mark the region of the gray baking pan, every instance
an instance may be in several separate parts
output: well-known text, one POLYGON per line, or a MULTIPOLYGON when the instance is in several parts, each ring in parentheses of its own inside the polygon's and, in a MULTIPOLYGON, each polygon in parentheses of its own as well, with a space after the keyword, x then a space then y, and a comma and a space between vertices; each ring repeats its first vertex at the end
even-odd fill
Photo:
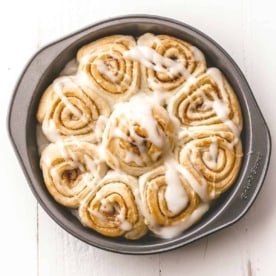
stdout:
POLYGON ((21 76, 16 86, 9 110, 8 125, 11 140, 18 158, 32 191, 40 204, 51 217, 64 229, 79 239, 93 246, 114 252, 130 254, 149 254, 167 251, 183 246, 228 226, 240 219, 250 208, 262 186, 268 167, 271 149, 271 141, 268 128, 246 80, 239 68, 233 60, 217 43, 201 32, 183 23, 171 19, 155 16, 134 15, 109 19, 95 24, 66 37, 42 49, 31 59, 21 76), (241 137, 243 145, 244 155, 242 166, 236 184, 216 202, 208 213, 195 225, 176 238, 165 240, 149 235, 137 241, 131 241, 120 238, 116 239, 102 236, 87 228, 83 227, 70 211, 56 203, 48 193, 43 182, 42 176, 39 166, 39 155, 36 140, 36 113, 39 100, 44 90, 59 73, 66 63, 74 57, 78 49, 83 45, 98 38, 112 34, 128 34, 136 36, 146 32, 169 34, 190 42, 202 50, 207 58, 208 66, 215 66, 221 69, 228 79, 237 94, 243 112, 244 126, 241 137))

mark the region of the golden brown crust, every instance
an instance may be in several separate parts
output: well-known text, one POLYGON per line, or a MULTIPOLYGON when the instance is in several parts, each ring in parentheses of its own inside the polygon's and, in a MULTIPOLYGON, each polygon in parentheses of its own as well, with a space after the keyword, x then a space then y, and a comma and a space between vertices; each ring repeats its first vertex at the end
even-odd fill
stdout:
POLYGON ((58 77, 44 92, 40 101, 37 113, 37 119, 42 125, 45 134, 49 141, 54 142, 60 139, 74 138, 94 143, 101 139, 100 135, 96 131, 96 123, 100 116, 109 117, 111 110, 107 102, 91 89, 81 84, 76 76, 58 77))
POLYGON ((112 35, 114 36, 105 37, 84 46, 77 52, 77 59, 79 63, 78 73, 85 77, 87 82, 97 90, 100 95, 108 99, 113 103, 128 99, 140 89, 140 66, 138 62, 130 60, 124 57, 124 54, 137 44, 133 37, 121 35, 112 35))
POLYGON ((128 175, 111 173, 101 180, 95 188, 84 198, 79 209, 79 215, 81 220, 84 225, 93 229, 103 235, 113 237, 123 236, 128 239, 134 240, 140 238, 146 234, 147 230, 143 217, 140 211, 140 198, 137 190, 138 188, 137 179, 128 175))
POLYGON ((243 155, 241 141, 225 128, 224 130, 218 130, 216 131, 208 129, 195 130, 189 134, 184 134, 175 152, 177 161, 185 170, 188 173, 193 177, 195 181, 192 186, 200 195, 204 201, 208 201, 216 199, 233 185, 238 175, 243 155))
POLYGON ((226 120, 233 122, 239 132, 242 130, 242 116, 239 103, 235 93, 223 74, 217 68, 211 68, 205 73, 196 78, 194 78, 192 82, 188 83, 177 93, 173 96, 169 104, 168 110, 173 116, 177 118, 183 127, 202 126, 213 126, 218 124, 225 125, 226 120), (225 113, 223 109, 227 109, 225 113), (224 113, 226 114, 219 114, 224 113))
MULTIPOLYGON (((187 202, 186 206, 177 213, 173 212, 169 209, 166 201, 166 197, 165 193, 169 185, 166 180, 166 170, 167 170, 165 166, 161 166, 143 175, 140 179, 140 185, 142 200, 143 198, 144 207, 154 220, 159 226, 170 226, 175 224, 188 218, 198 206, 200 202, 200 200, 197 194, 191 187, 187 180, 179 172, 178 175, 183 189, 187 197, 187 202)), ((146 221, 150 225, 150 221, 146 221)))
POLYGON ((113 35, 101 38, 85 45, 78 50, 76 57, 78 69, 76 74, 56 78, 44 92, 39 103, 37 118, 47 139, 51 142, 42 152, 40 163, 45 184, 52 197, 59 203, 70 208, 78 208, 80 221, 86 226, 107 237, 123 237, 134 240, 144 237, 148 229, 161 238, 172 238, 181 233, 199 220, 208 210, 210 203, 233 186, 238 176, 243 156, 240 134, 242 130, 242 112, 235 92, 223 74, 216 68, 207 68, 205 58, 201 51, 189 43, 178 38, 167 35, 157 35, 146 33, 137 38, 125 35, 113 35))
POLYGON ((101 161, 96 147, 92 144, 85 142, 80 142, 76 143, 72 141, 51 143, 42 151, 40 164, 43 174, 43 178, 48 191, 57 202, 67 207, 74 208, 78 208, 80 202, 91 189, 91 188, 98 180, 104 176, 107 170, 106 164, 102 161, 101 161), (88 182, 90 186, 87 185, 88 182))
POLYGON ((166 35, 154 35, 150 33, 146 33, 138 38, 137 44, 141 46, 146 46, 152 48, 156 53, 165 58, 176 62, 177 63, 182 65, 184 70, 188 72, 184 74, 179 73, 175 74, 170 74, 162 72, 159 72, 153 69, 142 66, 141 70, 142 72, 142 78, 143 88, 147 90, 153 91, 157 88, 162 91, 170 92, 175 90, 185 83, 187 79, 187 74, 190 74, 196 77, 206 71, 206 62, 204 57, 200 51, 189 43, 172 36, 166 35))
POLYGON ((103 137, 103 142, 105 153, 106 163, 112 168, 121 170, 133 176, 138 176, 158 166, 163 162, 165 157, 174 147, 174 140, 175 130, 173 124, 168 115, 165 109, 159 106, 154 106, 151 111, 153 119, 155 123, 153 126, 159 134, 161 142, 157 141, 151 140, 147 129, 137 120, 130 115, 122 112, 113 113, 108 122, 103 137))

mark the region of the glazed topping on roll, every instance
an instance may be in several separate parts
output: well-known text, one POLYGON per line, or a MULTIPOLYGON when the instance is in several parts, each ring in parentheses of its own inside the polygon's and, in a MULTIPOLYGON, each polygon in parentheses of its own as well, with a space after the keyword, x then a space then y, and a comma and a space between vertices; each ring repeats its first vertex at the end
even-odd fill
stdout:
POLYGON ((242 161, 242 145, 240 137, 243 125, 240 105, 235 92, 226 78, 218 68, 208 68, 204 54, 194 45, 179 38, 167 35, 146 33, 138 37, 118 34, 100 38, 85 45, 78 49, 76 57, 69 62, 42 95, 37 111, 38 127, 38 146, 41 153, 40 164, 45 185, 53 199, 62 205, 70 208, 84 226, 102 235, 114 238, 122 237, 133 240, 140 239, 148 232, 160 238, 170 239, 180 235, 201 220, 213 202, 234 185, 239 173, 242 161))
POLYGON ((236 136, 226 128, 222 131, 206 130, 205 131, 199 130, 194 131, 193 133, 185 134, 181 137, 181 141, 178 145, 175 151, 177 160, 182 169, 180 171, 190 179, 190 184, 203 201, 207 202, 216 198, 233 184, 239 172, 242 156, 242 146, 240 141, 236 141, 236 136))
POLYGON ((49 144, 42 152, 40 162, 41 167, 45 184, 49 192, 54 198, 56 201, 65 206, 74 208, 78 207, 82 199, 90 190, 107 172, 107 167, 104 161, 101 160, 96 146, 90 143, 79 141, 57 141, 59 142, 49 144))
POLYGON ((128 239, 135 240, 145 235, 148 229, 144 222, 144 220, 140 210, 141 200, 138 191, 138 186, 137 179, 126 174, 113 171, 106 175, 98 184, 82 201, 79 210, 79 215, 82 223, 87 226, 104 235, 114 237, 124 236, 128 239))
POLYGON ((98 92, 98 94, 112 103, 127 100, 140 89, 140 66, 139 62, 133 61, 124 57, 124 54, 132 48, 136 46, 136 41, 131 36, 116 35, 108 37, 102 38, 84 46, 77 52, 77 59, 79 63, 78 74, 80 79, 90 87, 98 92))
POLYGON ((188 71, 182 63, 166 57, 164 57, 151 48, 146 46, 136 46, 124 54, 126 58, 138 61, 144 66, 147 68, 151 69, 159 73, 167 74, 172 78, 178 76, 176 75, 181 75, 185 78, 187 79, 190 75, 188 71))
POLYGON ((209 126, 222 127, 227 126, 239 140, 239 138, 242 127, 242 120, 240 108, 238 101, 230 85, 220 71, 216 68, 209 68, 207 72, 190 82, 188 82, 183 86, 181 90, 172 97, 168 107, 169 113, 176 117, 184 128, 195 126, 209 126))
POLYGON ((179 87, 185 83, 189 77, 195 77, 203 73, 206 69, 206 63, 205 58, 201 51, 187 42, 168 35, 154 35, 148 33, 139 37, 137 42, 138 46, 130 50, 127 55, 135 60, 138 60, 141 64, 141 68, 142 88, 151 91, 157 90, 167 92, 171 92, 179 89, 179 87))
POLYGON ((208 209, 208 204, 201 202, 196 192, 192 188, 187 180, 177 168, 176 160, 168 159, 165 166, 161 166, 152 171, 147 173, 140 177, 139 182, 141 195, 143 204, 142 211, 149 229, 158 236, 164 238, 171 238, 179 234, 199 220, 208 209))
POLYGON ((111 168, 122 170, 131 175, 138 176, 160 164, 166 155, 168 151, 174 147, 174 128, 166 110, 162 107, 151 103, 141 94, 132 98, 129 102, 117 104, 107 124, 103 137, 103 145, 106 156, 106 161, 111 168))
POLYGON ((109 106, 105 100, 95 93, 95 91, 83 85, 76 76, 66 76, 57 78, 45 91, 40 101, 37 114, 37 119, 42 125, 43 132, 50 142, 54 142, 60 139, 76 138, 77 139, 94 143, 99 141, 101 138, 98 133, 95 132, 95 127, 99 118, 103 116, 108 117, 111 111, 109 106))

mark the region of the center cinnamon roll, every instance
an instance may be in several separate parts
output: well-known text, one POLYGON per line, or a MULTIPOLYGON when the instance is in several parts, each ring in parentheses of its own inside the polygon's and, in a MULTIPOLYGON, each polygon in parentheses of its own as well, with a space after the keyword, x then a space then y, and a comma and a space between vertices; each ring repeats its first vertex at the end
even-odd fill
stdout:
POLYGON ((162 107, 148 101, 143 97, 132 97, 131 101, 117 105, 107 124, 103 138, 103 145, 106 161, 109 166, 114 169, 119 169, 133 176, 138 176, 148 171, 162 163, 167 152, 173 149, 174 145, 174 126, 168 115, 167 111, 162 107))

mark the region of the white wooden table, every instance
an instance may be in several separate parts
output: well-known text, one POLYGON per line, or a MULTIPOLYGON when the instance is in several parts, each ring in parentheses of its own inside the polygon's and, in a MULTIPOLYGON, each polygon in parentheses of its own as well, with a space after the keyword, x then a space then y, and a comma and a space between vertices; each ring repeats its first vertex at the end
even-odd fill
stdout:
POLYGON ((190 245, 168 253, 150 256, 128 256, 106 252, 85 244, 68 234, 51 220, 38 204, 30 190, 14 154, 7 134, 6 117, 9 103, 16 81, 29 58, 40 48, 57 39, 95 22, 112 16, 135 13, 157 14, 181 20, 201 30, 213 38, 231 54, 246 76, 271 131, 272 138, 276 136, 276 90, 275 86, 276 74, 276 30, 275 1, 263 0, 234 0, 230 1, 212 0, 141 0, 137 1, 79 0, 11 0, 0 3, 0 32, 1 36, 0 51, 0 88, 1 94, 0 107, 1 141, 2 145, 0 155, 1 195, 0 203, 1 215, 0 240, 0 275, 26 275, 31 276, 78 275, 82 276, 95 275, 133 275, 159 275, 166 276, 177 275, 262 276, 276 276, 275 250, 276 246, 276 204, 275 199, 276 189, 275 180, 276 176, 275 143, 272 153, 270 168, 262 190, 253 206, 243 219, 232 226, 190 245))

